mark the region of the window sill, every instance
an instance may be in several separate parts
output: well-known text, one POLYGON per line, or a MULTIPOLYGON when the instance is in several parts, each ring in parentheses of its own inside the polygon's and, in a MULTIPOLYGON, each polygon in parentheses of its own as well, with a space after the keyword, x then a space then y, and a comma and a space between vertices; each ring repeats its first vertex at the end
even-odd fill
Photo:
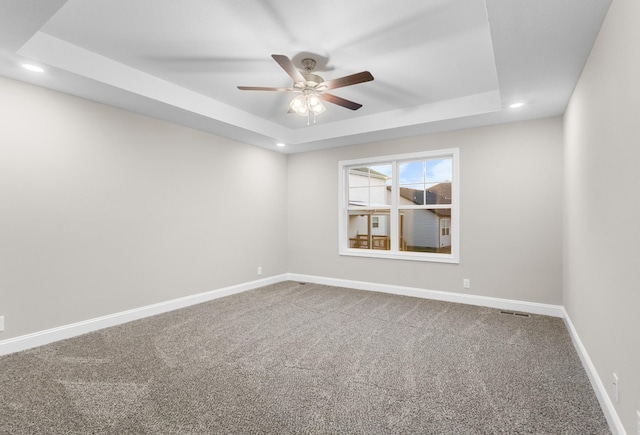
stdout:
POLYGON ((399 260, 445 263, 459 264, 459 260, 455 254, 432 254, 408 252, 398 252, 382 250, 354 249, 342 249, 338 254, 342 256, 348 256, 372 258, 377 258, 399 260))

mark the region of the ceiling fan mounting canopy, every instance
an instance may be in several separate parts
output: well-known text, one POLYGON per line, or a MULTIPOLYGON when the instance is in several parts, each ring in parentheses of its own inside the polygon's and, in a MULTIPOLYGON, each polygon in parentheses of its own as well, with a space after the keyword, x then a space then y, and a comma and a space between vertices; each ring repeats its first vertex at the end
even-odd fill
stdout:
POLYGON ((313 70, 315 67, 316 63, 315 59, 311 58, 304 58, 301 63, 304 67, 306 71, 313 71, 313 70))
MULTIPOLYGON (((359 109, 362 105, 328 93, 325 91, 342 87, 349 86, 373 80, 374 78, 370 72, 366 71, 327 81, 318 75, 312 73, 316 65, 316 61, 312 58, 304 58, 301 62, 305 70, 304 73, 298 70, 290 59, 286 55, 273 54, 272 57, 293 80, 293 86, 288 88, 272 87, 238 86, 239 90, 250 90, 284 92, 298 92, 302 94, 293 100, 301 101, 300 96, 304 97, 307 105, 304 112, 302 108, 293 110, 302 115, 308 115, 309 112, 320 113, 324 110, 323 105, 321 112, 317 103, 318 99, 328 102, 353 110, 359 109), (308 102, 313 100, 313 104, 308 102)), ((294 109, 292 101, 292 110, 294 109)))

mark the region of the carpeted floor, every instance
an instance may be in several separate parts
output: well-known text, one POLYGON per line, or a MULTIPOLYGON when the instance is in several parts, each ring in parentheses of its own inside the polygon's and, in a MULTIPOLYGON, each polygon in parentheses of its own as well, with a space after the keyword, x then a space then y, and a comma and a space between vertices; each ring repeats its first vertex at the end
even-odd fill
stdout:
POLYGON ((416 433, 439 434, 523 433, 532 434, 604 434, 610 431, 562 319, 533 315, 526 317, 503 314, 494 309, 295 282, 284 282, 0 358, 0 434, 81 434, 94 433, 165 434, 258 433, 416 433))

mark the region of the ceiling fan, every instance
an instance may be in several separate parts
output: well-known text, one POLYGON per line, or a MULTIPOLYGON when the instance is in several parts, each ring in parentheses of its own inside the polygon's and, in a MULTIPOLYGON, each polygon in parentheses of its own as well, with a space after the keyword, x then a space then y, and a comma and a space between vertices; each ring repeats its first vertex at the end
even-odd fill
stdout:
POLYGON ((366 71, 327 81, 312 72, 317 62, 311 58, 304 58, 301 63, 305 69, 304 73, 300 72, 286 55, 272 54, 272 58, 276 61, 293 80, 293 87, 271 87, 237 86, 241 90, 288 92, 296 92, 300 94, 291 101, 289 112, 298 114, 307 117, 308 124, 312 115, 315 124, 315 116, 325 111, 322 101, 332 103, 353 110, 359 109, 363 105, 326 92, 326 91, 342 87, 349 86, 373 80, 374 78, 370 72, 366 71))

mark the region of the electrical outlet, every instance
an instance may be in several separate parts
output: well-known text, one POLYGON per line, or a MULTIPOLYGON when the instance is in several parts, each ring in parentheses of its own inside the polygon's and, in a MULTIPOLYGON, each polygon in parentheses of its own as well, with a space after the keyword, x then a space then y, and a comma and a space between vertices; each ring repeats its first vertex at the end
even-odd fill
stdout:
POLYGON ((469 289, 470 287, 470 279, 463 279, 463 286, 465 289, 469 289))
POLYGON ((613 374, 613 396, 616 403, 619 403, 619 380, 618 376, 614 373, 613 374))
POLYGON ((4 316, 0 316, 0 332, 4 331, 4 316))
POLYGON ((260 275, 258 276, 262 275, 262 268, 260 265, 257 269, 257 275, 260 275))

